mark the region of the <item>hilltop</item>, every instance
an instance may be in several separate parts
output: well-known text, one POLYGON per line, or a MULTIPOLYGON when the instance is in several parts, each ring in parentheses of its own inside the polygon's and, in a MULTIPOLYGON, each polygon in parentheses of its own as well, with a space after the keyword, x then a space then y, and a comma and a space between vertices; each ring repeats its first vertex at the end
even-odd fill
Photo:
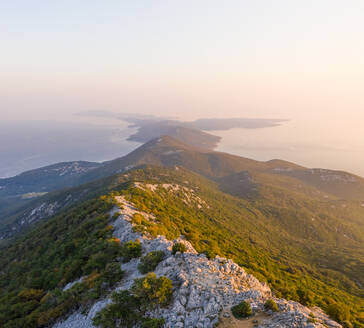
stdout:
MULTIPOLYGON (((141 255, 146 256, 152 252, 163 252, 164 258, 157 265, 154 271, 158 277, 166 277, 172 281, 174 288, 172 300, 166 308, 159 308, 148 314, 152 318, 163 318, 165 327, 201 327, 212 328, 232 316, 230 308, 234 305, 246 300, 250 303, 255 313, 271 313, 264 307, 265 301, 273 299, 272 292, 266 283, 260 283, 257 279, 231 260, 217 256, 209 259, 204 253, 199 254, 187 240, 180 238, 171 241, 162 236, 154 238, 147 233, 142 234, 135 231, 137 226, 134 222, 134 218, 138 215, 149 219, 150 223, 156 219, 148 214, 135 208, 134 204, 128 202, 124 197, 116 196, 117 205, 111 213, 116 219, 113 223, 114 229, 113 236, 124 243, 140 240, 143 250, 141 255), (182 244, 185 246, 186 252, 173 254, 173 246, 182 244)), ((275 298, 279 311, 263 317, 261 323, 256 320, 260 327, 274 327, 279 323, 285 327, 303 327, 311 324, 312 315, 316 318, 310 327, 342 327, 327 316, 318 308, 310 309, 298 303, 275 298)), ((83 314, 79 311, 74 313, 65 320, 56 324, 55 328, 62 328, 93 327, 93 321, 98 314, 105 310, 112 301, 103 299, 93 305, 88 314, 83 314)), ((143 274, 137 269, 141 262, 137 257, 121 266, 125 273, 124 277, 117 289, 118 291, 130 289, 136 279, 143 279, 143 274)), ((146 189, 156 192, 160 187, 176 191, 176 185, 163 186, 137 184, 137 188, 146 189)), ((67 288, 74 287, 74 283, 70 283, 67 288)))
MULTIPOLYGON (((258 188, 253 198, 244 198, 223 191, 220 183, 182 167, 140 166, 78 187, 52 193, 41 197, 39 206, 43 204, 38 217, 23 235, 2 249, 0 263, 3 270, 0 286, 4 293, 2 312, 14 311, 10 305, 24 302, 17 294, 25 288, 39 289, 44 293, 55 294, 54 288, 63 288, 69 283, 86 276, 85 284, 55 298, 61 312, 53 312, 51 304, 28 309, 24 315, 39 321, 40 316, 52 321, 80 307, 89 309, 94 300, 108 293, 124 280, 120 279, 94 291, 92 286, 102 286, 107 264, 120 257, 117 245, 129 239, 131 235, 119 236, 114 216, 105 215, 121 196, 143 215, 133 221, 135 233, 142 233, 150 237, 165 236, 166 244, 183 236, 199 254, 203 253, 208 257, 195 257, 196 263, 214 259, 216 255, 233 261, 247 273, 252 274, 262 283, 268 284, 278 304, 280 299, 292 300, 309 307, 320 306, 334 318, 341 321, 350 320, 358 327, 362 327, 361 309, 363 305, 362 280, 363 257, 362 206, 354 201, 345 201, 346 207, 342 207, 343 201, 333 196, 315 202, 310 192, 292 192, 282 188, 258 188), (52 214, 42 213, 43 208, 53 208, 58 206, 52 214), (77 293, 75 304, 69 303, 68 298, 77 293), (104 205, 99 197, 110 200, 110 205, 104 205)), ((143 147, 149 150, 148 158, 177 144, 171 138, 168 144, 158 139, 143 147)), ((121 270, 125 270, 124 282, 132 282, 129 267, 121 264, 121 270)), ((290 310, 306 313, 300 320, 306 320, 309 313, 298 305, 294 305, 290 310)), ((139 154, 132 155, 140 159, 142 154, 146 155, 145 149, 139 149, 139 154)), ((119 204, 125 211, 128 206, 119 204)), ((188 152, 196 152, 187 146, 188 152)), ((272 162, 260 165, 272 166, 272 162)), ((198 153, 203 157, 209 153, 198 153)), ((280 320, 289 320, 283 316, 280 320)), ((316 319, 322 315, 315 314, 316 319)))
MULTIPOLYGON (((339 213, 344 217, 350 216, 350 221, 354 221, 360 226, 360 214, 364 208, 364 178, 345 172, 321 169, 309 169, 286 161, 278 160, 262 162, 224 153, 205 150, 187 145, 172 137, 166 136, 149 141, 126 156, 102 163, 82 162, 61 163, 26 172, 13 178, 0 179, 0 239, 8 238, 15 234, 29 223, 38 219, 27 219, 27 212, 40 217, 37 213, 41 211, 52 215, 57 208, 62 208, 63 204, 56 204, 55 208, 45 208, 44 204, 57 197, 57 193, 63 189, 75 187, 89 183, 145 165, 168 167, 180 166, 216 182, 221 190, 232 195, 254 202, 264 202, 266 206, 270 205, 279 206, 284 199, 302 200, 307 199, 305 207, 310 203, 311 211, 314 207, 325 208, 325 216, 327 211, 339 213)), ((74 202, 79 196, 67 200, 67 204, 74 202)), ((345 235, 349 238, 354 237, 351 233, 345 235)), ((342 222, 346 225, 347 218, 342 222)), ((311 216, 315 220, 315 213, 311 216)))

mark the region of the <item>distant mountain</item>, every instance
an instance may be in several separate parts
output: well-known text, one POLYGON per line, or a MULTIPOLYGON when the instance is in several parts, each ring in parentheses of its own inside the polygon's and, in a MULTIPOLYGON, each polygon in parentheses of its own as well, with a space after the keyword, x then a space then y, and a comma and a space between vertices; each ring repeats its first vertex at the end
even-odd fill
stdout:
POLYGON ((37 169, 27 171, 14 177, 8 178, 0 179, 0 197, 5 196, 22 196, 28 193, 36 193, 47 192, 58 189, 75 185, 76 178, 102 165, 94 162, 78 161, 72 162, 65 162, 47 166, 37 169))
POLYGON ((187 127, 172 121, 162 121, 164 122, 151 123, 144 125, 140 126, 137 132, 129 137, 128 140, 140 142, 144 143, 153 139, 166 135, 170 136, 174 138, 192 146, 197 147, 201 149, 209 149, 211 150, 215 148, 221 139, 220 137, 207 133, 195 128, 187 127))
POLYGON ((266 162, 257 161, 225 153, 203 150, 185 144, 174 138, 167 136, 163 136, 152 140, 125 156, 111 161, 101 163, 79 162, 62 163, 26 172, 16 177, 0 180, 0 222, 5 220, 9 223, 30 203, 41 201, 47 196, 40 197, 44 193, 82 185, 110 176, 121 173, 142 165, 150 165, 166 167, 180 166, 206 177, 218 183, 222 191, 251 200, 268 199, 270 191, 289 193, 309 198, 314 201, 326 203, 333 200, 354 201, 364 208, 364 179, 346 172, 320 169, 308 169, 292 163, 280 160, 273 160, 266 162))
MULTIPOLYGON (((315 197, 322 199, 335 197, 336 198, 364 201, 364 179, 360 177, 346 172, 323 169, 309 169, 283 160, 273 160, 265 162, 253 160, 230 154, 205 150, 188 145, 170 136, 164 136, 152 140, 141 146, 127 155, 113 160, 101 163, 85 162, 73 162, 61 163, 26 172, 12 178, 0 179, 0 196, 17 196, 29 193, 36 193, 47 192, 64 188, 75 186, 108 176, 126 171, 136 166, 146 164, 172 167, 178 165, 210 178, 223 182, 224 178, 232 178, 234 174, 246 174, 255 187, 267 184, 290 189, 296 191, 310 193, 315 197)), ((239 179, 233 179, 229 184, 236 192, 247 191, 245 182, 240 191, 239 184, 239 179)))
MULTIPOLYGON (((308 169, 290 162, 279 160, 274 160, 263 162, 219 152, 204 150, 185 144, 174 138, 166 136, 152 140, 125 156, 106 163, 92 171, 88 172, 80 177, 80 183, 91 181, 95 179, 125 171, 135 166, 145 164, 165 166, 171 167, 177 165, 181 166, 214 180, 218 179, 222 184, 224 179, 235 174, 247 174, 255 188, 265 185, 270 185, 287 188, 293 191, 304 192, 320 199, 333 198, 340 198, 350 200, 364 201, 364 179, 349 173, 339 171, 319 169, 308 169)), ((240 193, 244 189, 244 194, 250 190, 242 182, 239 188, 240 179, 235 179, 228 185, 240 193)))
POLYGON ((186 144, 206 150, 214 150, 222 138, 205 131, 218 131, 229 130, 234 128, 247 129, 256 129, 279 126, 287 120, 281 119, 264 119, 242 118, 204 118, 192 121, 185 121, 169 118, 129 113, 118 113, 106 111, 89 111, 79 113, 76 115, 112 118, 124 121, 130 123, 130 127, 137 128, 137 132, 129 136, 128 140, 144 143, 156 138, 166 135, 170 136, 186 144))

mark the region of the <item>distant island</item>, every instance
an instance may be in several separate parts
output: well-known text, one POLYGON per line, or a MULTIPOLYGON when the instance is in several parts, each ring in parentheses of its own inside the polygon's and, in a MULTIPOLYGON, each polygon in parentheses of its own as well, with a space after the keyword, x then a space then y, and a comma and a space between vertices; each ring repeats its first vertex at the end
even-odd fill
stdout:
POLYGON ((168 135, 188 144, 200 149, 211 150, 215 149, 222 138, 205 131, 218 131, 229 130, 234 128, 253 129, 265 128, 279 126, 287 120, 283 119, 263 119, 241 118, 204 118, 193 121, 182 121, 170 118, 147 115, 127 113, 117 113, 106 111, 90 111, 79 113, 76 115, 113 118, 130 123, 130 127, 137 128, 137 132, 129 136, 127 140, 144 143, 150 140, 164 135, 168 135))

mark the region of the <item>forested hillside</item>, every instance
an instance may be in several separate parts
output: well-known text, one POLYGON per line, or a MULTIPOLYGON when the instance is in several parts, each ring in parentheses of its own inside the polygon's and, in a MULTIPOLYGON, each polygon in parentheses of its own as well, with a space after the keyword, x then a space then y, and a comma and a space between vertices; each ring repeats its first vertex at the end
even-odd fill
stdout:
POLYGON ((147 231, 153 236, 163 235, 171 239, 184 235, 198 251, 213 257, 217 254, 234 260, 262 281, 268 282, 276 296, 296 300, 308 306, 319 305, 335 319, 342 322, 349 320, 357 327, 363 327, 363 266, 364 262, 363 239, 363 208, 359 201, 343 201, 333 197, 318 200, 310 196, 311 188, 306 192, 293 192, 288 189, 272 186, 258 187, 258 196, 246 199, 221 191, 220 183, 208 179, 179 166, 169 168, 147 167, 132 170, 97 182, 100 188, 91 198, 97 198, 60 211, 57 215, 43 223, 39 223, 29 232, 1 250, 1 311, 0 323, 6 327, 19 327, 19 323, 32 327, 41 322, 46 325, 74 309, 87 306, 111 287, 103 283, 107 277, 122 275, 112 264, 123 252, 123 248, 111 239, 110 222, 105 215, 112 206, 114 196, 122 195, 140 209, 153 215, 157 220, 152 223, 139 218, 135 229, 147 231), (67 283, 85 275, 88 277, 80 290, 60 291, 67 283), (107 193, 107 197, 98 198, 107 193))

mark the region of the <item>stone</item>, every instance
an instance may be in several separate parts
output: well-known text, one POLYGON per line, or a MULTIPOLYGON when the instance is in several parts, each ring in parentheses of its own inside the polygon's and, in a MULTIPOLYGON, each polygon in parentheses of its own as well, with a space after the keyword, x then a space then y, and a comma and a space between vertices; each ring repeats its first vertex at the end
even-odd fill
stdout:
MULTIPOLYGON (((111 218, 113 213, 119 212, 120 216, 113 222, 114 230, 113 236, 119 238, 123 242, 137 239, 141 240, 144 255, 151 251, 162 250, 166 253, 166 257, 157 267, 155 271, 157 276, 165 276, 173 281, 173 300, 167 308, 159 308, 150 312, 147 316, 165 319, 165 328, 171 327, 186 328, 214 328, 218 323, 221 312, 223 318, 230 318, 230 308, 244 300, 250 303, 254 312, 264 311, 264 304, 267 299, 274 299, 278 306, 279 312, 267 312, 271 315, 258 324, 257 320, 254 320, 254 325, 260 328, 322 328, 326 326, 330 328, 341 328, 339 324, 329 319, 327 315, 318 308, 310 309, 296 302, 273 298, 271 291, 268 285, 259 281, 230 259, 223 258, 218 256, 210 260, 205 256, 198 254, 191 244, 182 237, 172 241, 167 240, 163 235, 153 238, 134 232, 131 219, 135 213, 140 213, 149 220, 156 220, 153 215, 137 210, 135 206, 120 196, 117 200, 123 209, 115 208, 109 213, 111 218), (172 245, 180 241, 185 244, 187 249, 186 253, 171 255, 172 245), (312 311, 315 316, 316 323, 308 323, 307 319, 312 311)), ((77 311, 64 320, 55 324, 53 328, 92 328, 92 318, 103 308, 112 301, 108 298, 96 302, 87 315, 77 311)), ((140 259, 134 259, 128 263, 122 265, 125 276, 116 290, 129 289, 135 278, 142 276, 137 268, 140 259)))

